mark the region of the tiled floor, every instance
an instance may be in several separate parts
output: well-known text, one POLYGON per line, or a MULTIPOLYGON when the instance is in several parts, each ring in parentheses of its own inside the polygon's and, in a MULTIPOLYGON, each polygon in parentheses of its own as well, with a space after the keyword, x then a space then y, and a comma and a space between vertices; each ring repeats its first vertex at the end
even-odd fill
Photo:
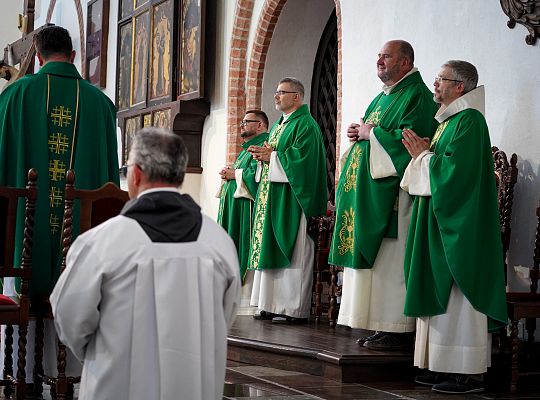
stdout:
POLYGON ((514 395, 507 393, 486 393, 466 395, 445 395, 432 392, 430 388, 417 385, 410 381, 396 382, 377 382, 365 384, 344 384, 317 376, 265 367, 248 365, 229 361, 224 391, 224 400, 246 400, 250 399, 263 400, 275 400, 279 399, 294 400, 307 399, 346 400, 350 399, 383 400, 397 399, 410 400, 431 400, 454 399, 467 400, 540 399, 540 387, 534 388, 535 392, 522 393, 514 395))

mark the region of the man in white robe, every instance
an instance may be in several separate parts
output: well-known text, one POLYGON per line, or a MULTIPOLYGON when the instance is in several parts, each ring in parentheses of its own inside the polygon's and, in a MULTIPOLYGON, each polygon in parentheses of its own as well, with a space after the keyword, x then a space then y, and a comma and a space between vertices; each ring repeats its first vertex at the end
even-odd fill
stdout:
POLYGON ((148 128, 137 133, 129 156, 127 179, 131 200, 119 215, 78 237, 68 253, 67 268, 61 276, 51 296, 51 304, 59 337, 84 364, 78 400, 221 399, 226 367, 227 332, 232 323, 239 300, 240 282, 238 262, 234 243, 223 229, 208 217, 201 214, 199 206, 187 195, 181 195, 178 190, 186 171, 187 151, 180 137, 162 129, 148 128))

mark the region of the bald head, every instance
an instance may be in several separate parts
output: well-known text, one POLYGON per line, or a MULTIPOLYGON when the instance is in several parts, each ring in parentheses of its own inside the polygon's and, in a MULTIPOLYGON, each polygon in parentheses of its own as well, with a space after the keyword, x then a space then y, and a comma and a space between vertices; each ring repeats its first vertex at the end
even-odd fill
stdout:
POLYGON ((414 66, 414 51, 412 47, 408 42, 401 40, 393 40, 385 43, 378 56, 377 66, 378 76, 385 85, 393 85, 405 76, 414 66))

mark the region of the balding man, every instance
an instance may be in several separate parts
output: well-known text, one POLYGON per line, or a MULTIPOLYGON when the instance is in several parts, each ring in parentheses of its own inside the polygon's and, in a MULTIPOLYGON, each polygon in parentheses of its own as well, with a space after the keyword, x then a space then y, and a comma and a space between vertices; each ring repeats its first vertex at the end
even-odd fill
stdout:
POLYGON ((431 137, 436 129, 436 105, 429 90, 414 65, 414 51, 409 43, 399 40, 386 42, 378 55, 377 66, 377 75, 383 83, 383 89, 370 104, 360 122, 351 124, 348 129, 348 135, 352 145, 344 162, 336 195, 336 224, 329 259, 330 264, 344 266, 343 287, 338 324, 374 331, 372 335, 360 338, 357 343, 373 350, 399 350, 410 348, 412 344, 411 332, 415 329, 414 318, 404 317, 405 286, 403 268, 403 255, 410 215, 411 201, 407 193, 399 189, 399 182, 411 157, 401 142, 403 129, 408 128, 421 132, 422 137, 431 137))

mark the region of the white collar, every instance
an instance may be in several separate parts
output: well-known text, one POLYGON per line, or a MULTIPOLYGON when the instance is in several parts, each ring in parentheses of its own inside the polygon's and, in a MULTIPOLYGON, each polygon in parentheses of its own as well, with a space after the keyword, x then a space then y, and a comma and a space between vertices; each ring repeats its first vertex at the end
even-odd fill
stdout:
POLYGON ((178 188, 168 187, 155 187, 157 188, 153 188, 147 189, 142 192, 138 194, 137 198, 139 198, 144 195, 155 192, 161 191, 174 192, 179 193, 179 192, 178 188))
POLYGON ((407 77, 412 74, 418 71, 419 70, 415 67, 414 67, 398 81, 392 85, 391 86, 383 85, 382 91, 387 95, 392 91, 394 87, 407 77))
POLYGON ((442 106, 435 115, 435 119, 440 123, 452 116, 466 109, 475 109, 485 116, 485 93, 484 86, 482 85, 461 96, 455 100, 446 107, 442 106))

